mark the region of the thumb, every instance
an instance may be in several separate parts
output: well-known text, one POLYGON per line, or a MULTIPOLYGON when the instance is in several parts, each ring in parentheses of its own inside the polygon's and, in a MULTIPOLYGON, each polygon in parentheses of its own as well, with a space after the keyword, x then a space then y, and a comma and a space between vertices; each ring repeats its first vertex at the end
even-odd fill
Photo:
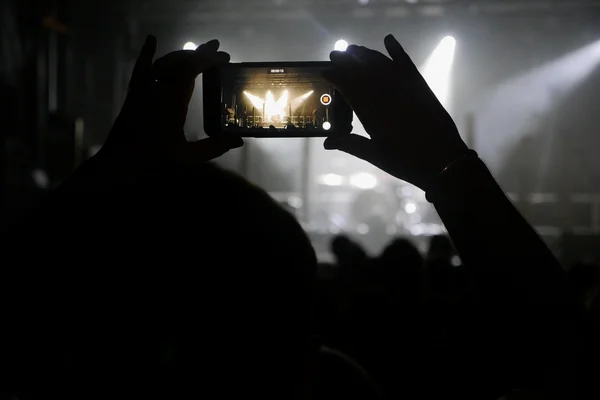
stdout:
POLYGON ((339 150, 369 162, 375 161, 377 150, 374 142, 366 137, 354 134, 338 136, 332 136, 327 138, 324 143, 324 148, 328 150, 339 150))

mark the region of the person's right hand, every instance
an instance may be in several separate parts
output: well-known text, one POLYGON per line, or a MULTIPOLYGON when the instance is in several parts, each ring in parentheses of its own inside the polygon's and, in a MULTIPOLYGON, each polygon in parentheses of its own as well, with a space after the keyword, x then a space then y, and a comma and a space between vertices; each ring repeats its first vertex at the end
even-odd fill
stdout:
POLYGON ((325 149, 338 149, 367 161, 398 178, 409 182, 424 190, 428 189, 438 174, 453 161, 468 150, 461 138, 452 119, 440 103, 405 51, 392 35, 385 37, 385 45, 391 59, 379 52, 360 46, 350 45, 345 52, 333 51, 330 56, 334 68, 325 73, 325 78, 339 90, 357 114, 370 138, 354 135, 329 137, 324 143, 325 149))

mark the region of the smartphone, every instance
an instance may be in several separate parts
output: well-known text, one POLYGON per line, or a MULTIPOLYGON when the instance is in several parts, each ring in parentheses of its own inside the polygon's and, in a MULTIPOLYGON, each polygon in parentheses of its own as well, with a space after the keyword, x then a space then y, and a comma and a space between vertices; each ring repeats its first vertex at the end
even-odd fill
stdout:
POLYGON ((334 89, 322 76, 322 72, 332 67, 330 62, 266 62, 264 63, 233 63, 203 72, 204 129, 209 136, 229 134, 244 137, 269 137, 274 138, 297 137, 323 137, 351 133, 353 113, 351 108, 339 92, 334 89))

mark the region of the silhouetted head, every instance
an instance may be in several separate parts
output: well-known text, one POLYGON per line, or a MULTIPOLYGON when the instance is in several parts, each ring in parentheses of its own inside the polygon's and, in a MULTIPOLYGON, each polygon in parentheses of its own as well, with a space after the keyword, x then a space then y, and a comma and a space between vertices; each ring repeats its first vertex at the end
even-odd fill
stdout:
POLYGON ((331 250, 335 257, 338 266, 343 268, 360 265, 366 260, 366 254, 360 246, 345 235, 338 235, 333 238, 331 242, 331 250))
POLYGON ((423 265, 423 259, 419 251, 412 242, 406 239, 398 238, 395 239, 386 246, 379 258, 380 262, 391 268, 401 269, 406 270, 421 269, 423 265))
POLYGON ((235 175, 211 165, 194 168, 160 165, 145 174, 133 187, 117 189, 109 196, 93 194, 88 198, 96 209, 89 217, 82 213, 89 207, 66 211, 55 220, 62 221, 60 240, 53 241, 52 269, 46 269, 24 297, 39 299, 29 315, 31 343, 45 350, 29 356, 44 358, 34 365, 58 386, 62 381, 64 391, 73 382, 85 387, 149 397, 174 398, 195 394, 200 397, 216 392, 222 398, 244 395, 257 395, 268 398, 290 398, 303 390, 313 350, 311 316, 312 286, 316 268, 316 257, 308 238, 296 220, 273 201, 267 193, 235 175))
POLYGON ((431 237, 428 250, 427 257, 428 260, 445 260, 450 261, 454 254, 454 251, 452 243, 449 237, 445 235, 436 235, 431 237))

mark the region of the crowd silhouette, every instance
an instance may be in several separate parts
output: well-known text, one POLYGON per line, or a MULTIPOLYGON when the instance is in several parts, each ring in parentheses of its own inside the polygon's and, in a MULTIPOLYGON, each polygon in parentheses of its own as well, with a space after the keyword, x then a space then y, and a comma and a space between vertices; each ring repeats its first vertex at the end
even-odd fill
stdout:
POLYGON ((396 238, 376 257, 369 257, 354 240, 341 235, 332 241, 335 265, 318 265, 313 248, 298 222, 263 190, 208 162, 243 143, 241 138, 213 137, 192 143, 185 142, 183 127, 196 76, 207 69, 230 61, 213 40, 192 51, 177 51, 153 62, 157 39, 148 36, 133 73, 129 94, 103 148, 53 191, 42 205, 6 233, 5 259, 11 260, 3 270, 3 338, 1 355, 3 391, 20 399, 73 398, 159 398, 255 396, 268 399, 399 399, 600 398, 598 379, 598 267, 577 264, 567 274, 530 225, 519 215, 475 152, 467 149, 454 124, 398 42, 390 35, 384 39, 390 57, 358 45, 331 54, 332 68, 325 76, 349 101, 371 138, 348 135, 327 138, 325 149, 345 151, 425 190, 450 233, 433 239, 425 256, 408 239, 396 238), (396 103, 407 112, 400 130, 396 116, 382 117, 380 109, 396 103))

